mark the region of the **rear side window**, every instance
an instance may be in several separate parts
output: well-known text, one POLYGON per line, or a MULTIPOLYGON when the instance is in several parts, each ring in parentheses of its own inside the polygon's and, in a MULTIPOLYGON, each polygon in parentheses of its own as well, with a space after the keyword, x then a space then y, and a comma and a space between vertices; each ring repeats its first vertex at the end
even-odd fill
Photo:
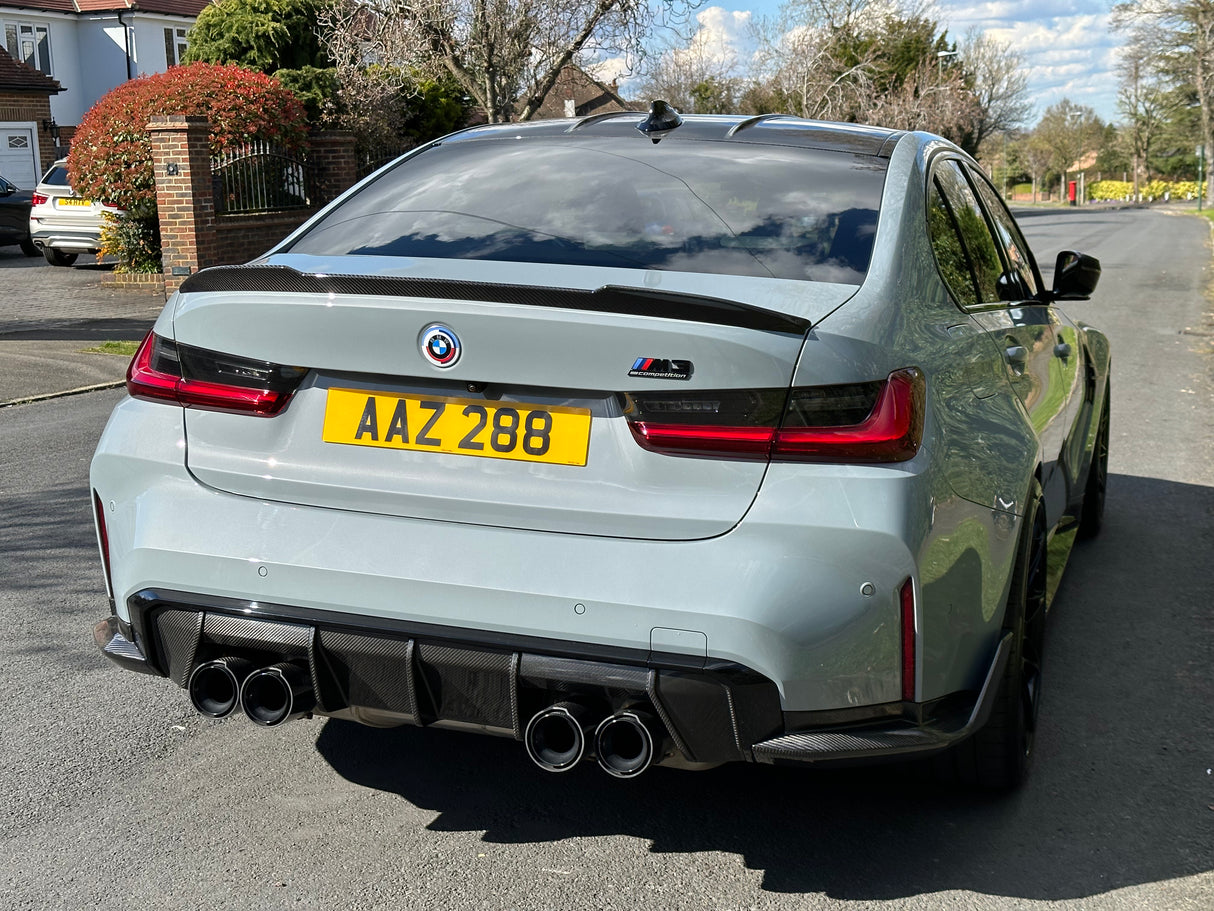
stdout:
POLYGON ((731 142, 664 142, 657 145, 640 137, 581 140, 572 137, 455 141, 426 150, 394 167, 315 224, 289 250, 318 256, 347 254, 501 260, 729 274, 859 284, 867 270, 875 236, 886 161, 850 153, 731 142))
POLYGON ((996 193, 984 179, 973 173, 973 169, 967 168, 973 181, 990 215, 1000 242, 1009 264, 1022 285, 1022 294, 1023 298, 1034 297, 1038 294, 1039 286, 1035 273, 1031 253, 1012 216, 996 193))
POLYGON ((937 180, 933 179, 929 190, 928 215, 929 237, 941 276, 956 302, 962 307, 975 306, 978 302, 976 287, 962 240, 937 180))
MULTIPOLYGON (((1000 303, 999 282, 1003 267, 995 240, 972 189, 955 161, 945 160, 934 169, 934 184, 942 195, 953 218, 961 239, 976 285, 977 303, 1000 303)), ((958 303, 966 305, 967 301, 958 296, 958 303)))

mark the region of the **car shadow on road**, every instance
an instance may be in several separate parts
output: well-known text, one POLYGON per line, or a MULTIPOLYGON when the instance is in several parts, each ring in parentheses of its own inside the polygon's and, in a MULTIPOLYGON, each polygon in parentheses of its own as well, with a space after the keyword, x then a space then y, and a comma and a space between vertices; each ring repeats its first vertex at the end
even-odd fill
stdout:
POLYGON ((70 319, 52 320, 7 321, 0 324, 0 341, 68 341, 93 342, 108 340, 140 340, 151 328, 155 321, 156 311, 149 306, 149 315, 145 318, 118 318, 79 320, 70 319))
POLYGON ((413 728, 380 731, 330 719, 318 735, 317 749, 340 775, 365 787, 390 792, 437 814, 430 828, 443 831, 483 831, 485 842, 522 843, 617 835, 648 839, 654 853, 729 852, 763 874, 763 889, 779 893, 822 893, 838 899, 868 901, 959 890, 1036 900, 1072 899, 1206 872, 1214 868, 1214 777, 1214 687, 1209 672, 1214 630, 1208 557, 1214 550, 1214 488, 1114 475, 1104 533, 1077 548, 1051 616, 1047 685, 1035 768, 1026 786, 1011 795, 977 794, 934 784, 914 765, 833 771, 733 765, 698 774, 655 769, 628 783, 611 779, 591 765, 557 776, 537 770, 514 741, 413 728))

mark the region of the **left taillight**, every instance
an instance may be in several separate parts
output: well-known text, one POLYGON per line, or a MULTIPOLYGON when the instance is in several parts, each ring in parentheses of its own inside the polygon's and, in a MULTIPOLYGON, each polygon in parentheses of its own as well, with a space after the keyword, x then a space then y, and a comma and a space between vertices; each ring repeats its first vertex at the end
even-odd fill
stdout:
POLYGON ((272 417, 284 408, 307 372, 306 368, 269 363, 180 344, 150 332, 136 353, 127 371, 127 391, 132 397, 149 401, 168 402, 189 408, 272 417))
POLYGON ((634 437, 643 448, 667 454, 705 457, 849 463, 888 463, 913 459, 922 441, 925 389, 923 374, 915 367, 893 371, 886 379, 862 383, 804 387, 787 390, 739 390, 628 394, 625 398, 625 414, 634 437))
POLYGON ((31 199, 31 205, 43 205, 47 203, 48 199, 48 195, 37 193, 33 193, 31 199))

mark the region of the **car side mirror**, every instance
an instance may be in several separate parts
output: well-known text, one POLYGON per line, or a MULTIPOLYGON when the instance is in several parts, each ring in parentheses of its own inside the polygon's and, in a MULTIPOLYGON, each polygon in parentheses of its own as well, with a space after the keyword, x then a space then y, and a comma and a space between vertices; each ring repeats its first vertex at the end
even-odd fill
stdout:
POLYGON ((13 194, 16 188, 6 182, 0 181, 0 196, 8 196, 13 194))
POLYGON ((1101 267, 1098 259, 1089 255, 1073 251, 1063 251, 1058 254, 1054 271, 1053 286, 1050 296, 1052 300, 1088 300, 1095 289, 1101 274, 1101 267))

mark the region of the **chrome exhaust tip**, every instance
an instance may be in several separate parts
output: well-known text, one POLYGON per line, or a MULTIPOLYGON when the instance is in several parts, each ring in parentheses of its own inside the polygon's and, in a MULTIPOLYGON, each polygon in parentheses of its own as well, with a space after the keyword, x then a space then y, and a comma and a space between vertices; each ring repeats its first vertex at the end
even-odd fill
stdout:
POLYGON ((527 724, 524 735, 524 742, 528 755, 537 766, 551 772, 562 772, 573 768, 585 755, 586 743, 591 725, 586 720, 588 712, 582 705, 567 702, 553 705, 536 713, 527 724))
POLYGON ((623 779, 636 777, 648 769, 656 757, 656 743, 660 741, 653 733, 660 730, 652 716, 644 712, 632 710, 625 710, 603 720, 595 730, 595 750, 598 763, 602 769, 612 776, 623 779))
POLYGON ((187 689, 192 706, 201 714, 215 718, 222 718, 231 714, 240 703, 241 684, 253 670, 253 664, 244 658, 224 657, 198 665, 192 672, 187 683, 187 689))
POLYGON ((311 711, 315 704, 310 677, 305 670, 294 664, 283 662, 253 672, 246 677, 240 687, 240 703, 246 715, 257 724, 268 727, 275 726, 289 720, 302 717, 311 711))

